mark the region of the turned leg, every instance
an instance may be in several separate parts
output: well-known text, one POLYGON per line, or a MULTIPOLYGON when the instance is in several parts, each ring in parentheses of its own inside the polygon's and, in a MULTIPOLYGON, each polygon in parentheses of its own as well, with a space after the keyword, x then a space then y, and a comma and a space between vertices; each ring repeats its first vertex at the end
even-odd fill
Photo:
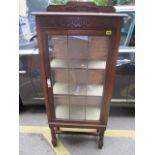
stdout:
POLYGON ((99 132, 99 134, 98 147, 100 149, 102 149, 103 145, 104 130, 102 128, 99 132))
POLYGON ((56 135, 54 128, 51 128, 52 141, 53 146, 56 147, 57 146, 57 142, 56 135))

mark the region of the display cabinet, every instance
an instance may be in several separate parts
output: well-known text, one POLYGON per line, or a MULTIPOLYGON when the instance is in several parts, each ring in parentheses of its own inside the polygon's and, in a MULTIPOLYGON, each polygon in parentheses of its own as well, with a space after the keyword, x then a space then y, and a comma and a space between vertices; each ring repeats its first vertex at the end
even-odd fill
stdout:
MULTIPOLYGON (((50 6, 49 5, 46 12, 36 12, 32 13, 36 16, 36 21, 37 29, 41 71, 46 108, 49 126, 51 130, 52 139, 52 143, 55 147, 57 145, 56 134, 65 133, 68 131, 62 131, 61 128, 81 128, 96 129, 96 132, 88 132, 87 134, 95 135, 99 137, 98 143, 98 147, 102 149, 103 143, 103 138, 107 123, 114 80, 116 59, 117 59, 117 54, 120 38, 120 34, 122 21, 122 17, 126 14, 116 14, 113 7, 98 7, 92 3, 78 3, 71 2, 66 5, 50 6)), ((84 132, 78 132, 82 134, 84 132)))

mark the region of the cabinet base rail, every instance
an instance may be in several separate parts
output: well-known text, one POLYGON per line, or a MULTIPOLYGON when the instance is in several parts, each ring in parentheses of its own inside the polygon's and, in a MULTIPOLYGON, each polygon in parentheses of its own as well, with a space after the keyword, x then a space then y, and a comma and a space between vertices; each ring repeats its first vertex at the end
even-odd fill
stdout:
POLYGON ((66 128, 64 127, 69 128, 86 128, 90 129, 88 128, 93 129, 98 129, 103 128, 101 129, 106 128, 106 125, 104 125, 96 123, 93 124, 92 122, 92 124, 86 123, 85 124, 81 122, 82 123, 74 123, 70 122, 72 123, 68 122, 64 123, 66 122, 49 122, 49 124, 50 128, 55 127, 62 127, 66 128))
POLYGON ((55 133, 56 131, 56 134, 71 134, 75 135, 73 134, 78 135, 88 135, 95 136, 99 136, 99 132, 98 131, 96 132, 88 132, 74 131, 63 131, 60 129, 61 130, 56 129, 55 133))

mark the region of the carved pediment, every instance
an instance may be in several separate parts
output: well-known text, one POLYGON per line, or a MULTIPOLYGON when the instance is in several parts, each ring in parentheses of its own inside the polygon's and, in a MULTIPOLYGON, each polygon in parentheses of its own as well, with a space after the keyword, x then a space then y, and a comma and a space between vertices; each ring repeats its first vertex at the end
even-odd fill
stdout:
POLYGON ((50 12, 115 12, 115 10, 113 6, 96 6, 95 3, 91 2, 69 2, 65 5, 50 5, 47 7, 47 11, 50 12))

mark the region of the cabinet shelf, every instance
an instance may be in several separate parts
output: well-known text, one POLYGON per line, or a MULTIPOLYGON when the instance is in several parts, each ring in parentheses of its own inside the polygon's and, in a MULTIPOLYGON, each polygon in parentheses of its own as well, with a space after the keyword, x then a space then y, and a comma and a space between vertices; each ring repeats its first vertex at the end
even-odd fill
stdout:
POLYGON ((73 69, 71 68, 78 69, 96 69, 94 70, 100 69, 98 70, 102 69, 105 69, 106 65, 106 61, 96 60, 89 61, 87 60, 73 60, 57 59, 53 59, 50 64, 51 69, 52 68, 59 69, 73 69))
POLYGON ((68 119, 72 120, 76 119, 81 120, 99 120, 100 114, 100 106, 88 107, 87 106, 85 110, 84 107, 80 106, 70 106, 70 111, 69 109, 69 105, 56 105, 56 114, 58 118, 68 119))
POLYGON ((55 95, 66 95, 81 96, 92 96, 101 97, 103 93, 103 85, 95 85, 97 84, 91 85, 93 84, 89 85, 79 85, 75 84, 59 83, 55 83, 53 87, 54 96, 55 95))

